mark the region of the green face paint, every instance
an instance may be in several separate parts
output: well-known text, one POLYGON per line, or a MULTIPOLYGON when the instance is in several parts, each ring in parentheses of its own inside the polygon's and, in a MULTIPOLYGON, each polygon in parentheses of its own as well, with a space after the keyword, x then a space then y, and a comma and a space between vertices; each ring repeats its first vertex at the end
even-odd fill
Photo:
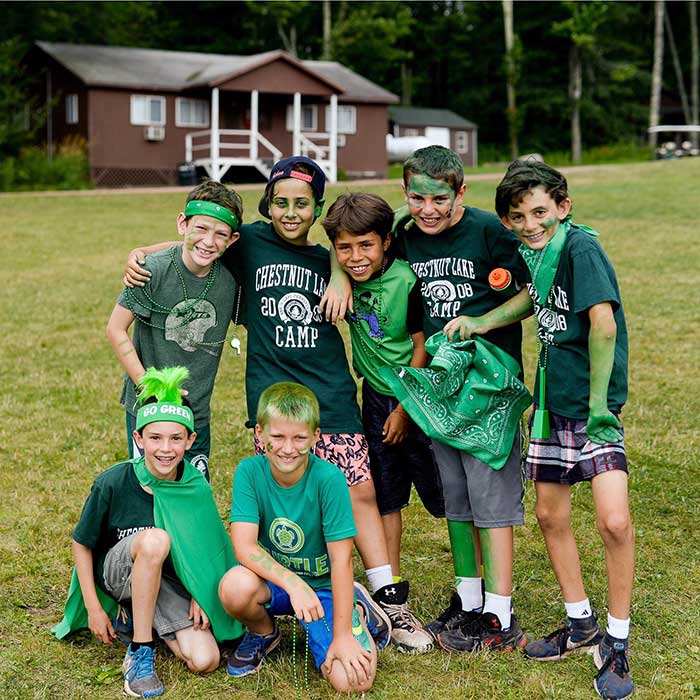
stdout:
POLYGON ((406 200, 411 215, 417 225, 424 234, 433 235, 443 232, 453 224, 453 216, 455 212, 456 194, 447 182, 432 178, 426 175, 412 175, 406 190, 406 200))
POLYGON ((431 195, 435 197, 444 195, 449 198, 451 202, 454 202, 455 194, 451 187, 446 181, 432 178, 427 175, 419 174, 411 176, 407 190, 409 194, 414 193, 425 195, 431 195))

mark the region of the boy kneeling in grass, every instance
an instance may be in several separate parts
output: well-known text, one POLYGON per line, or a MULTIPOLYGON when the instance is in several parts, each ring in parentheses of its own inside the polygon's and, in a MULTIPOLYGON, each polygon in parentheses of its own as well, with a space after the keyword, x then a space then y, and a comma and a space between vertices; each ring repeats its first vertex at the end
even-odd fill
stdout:
POLYGON ((189 376, 186 367, 158 369, 150 368, 142 378, 134 439, 144 456, 112 466, 96 478, 72 536, 72 549, 79 588, 72 583, 64 620, 52 631, 59 638, 86 624, 99 640, 110 645, 119 632, 132 638, 124 659, 124 692, 131 697, 151 697, 163 694, 164 688, 156 673, 154 631, 192 672, 207 673, 218 668, 220 656, 216 639, 232 639, 242 635, 241 625, 225 614, 216 595, 218 579, 236 561, 211 492, 211 488, 203 475, 183 458, 195 439, 193 411, 181 401, 181 383, 189 376), (111 619, 105 608, 116 609, 115 601, 131 607, 132 627, 111 619))
POLYGON ((450 331, 463 337, 507 325, 534 312, 541 349, 536 389, 536 410, 531 421, 531 439, 527 459, 527 476, 536 483, 536 512, 563 597, 567 615, 566 625, 546 636, 528 643, 524 651, 529 658, 544 661, 560 660, 573 653, 592 651, 598 671, 594 688, 604 698, 620 700, 629 696, 634 688, 628 666, 628 642, 634 563, 634 534, 628 504, 628 469, 619 415, 627 397, 627 335, 620 293, 614 271, 593 230, 573 223, 570 215, 572 204, 563 174, 542 163, 516 161, 511 164, 496 191, 496 210, 503 224, 514 232, 521 241, 520 251, 531 273, 527 288, 498 308, 478 318, 461 317, 452 322, 450 331), (571 524, 571 486, 582 481, 589 481, 596 510, 596 523, 604 546, 608 581, 608 613, 606 633, 602 634, 585 591, 577 547, 571 524))
MULTIPOLYGON (((237 678, 258 672, 266 656, 279 645, 281 635, 275 617, 279 615, 295 615, 307 632, 309 648, 320 671, 337 692, 365 692, 372 686, 376 668, 376 648, 354 603, 352 556, 352 543, 355 531, 349 494, 343 473, 311 452, 319 436, 319 405, 313 393, 304 385, 284 381, 268 387, 260 396, 256 419, 256 438, 265 446, 265 453, 243 460, 236 469, 231 510, 231 538, 240 566, 230 569, 220 583, 219 594, 225 610, 248 628, 248 632, 228 662, 227 673, 237 678)), ((369 605, 377 605, 367 596, 369 605)))

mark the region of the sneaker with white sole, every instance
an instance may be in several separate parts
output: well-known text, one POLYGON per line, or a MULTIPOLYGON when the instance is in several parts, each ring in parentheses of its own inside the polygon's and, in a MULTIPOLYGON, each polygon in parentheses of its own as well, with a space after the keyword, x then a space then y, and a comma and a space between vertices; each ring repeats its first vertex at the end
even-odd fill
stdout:
POLYGON ((124 693, 131 697, 142 698, 158 697, 164 693, 164 688, 155 671, 155 662, 156 650, 148 646, 140 646, 137 650, 132 652, 131 644, 127 649, 123 664, 124 682, 124 693))
POLYGON ((234 677, 244 677, 258 672, 266 656, 278 646, 281 640, 281 632, 275 620, 273 619, 274 630, 270 634, 264 635, 248 632, 243 637, 240 643, 232 655, 228 658, 226 669, 228 675, 234 677))
POLYGON ((403 580, 396 583, 390 584, 381 588, 374 594, 373 598, 382 608, 391 621, 391 642, 398 652, 420 654, 430 652, 433 647, 433 638, 425 629, 408 607, 409 581, 403 580))
POLYGON ((594 681, 594 686, 599 695, 606 700, 623 700, 633 693, 635 687, 630 674, 628 658, 628 640, 624 640, 613 637, 606 632, 603 638, 593 652, 594 662, 599 671, 594 681))
POLYGON ((530 642, 525 646, 524 653, 528 658, 540 661, 554 661, 561 660, 572 654, 591 653, 603 637, 594 612, 588 617, 575 619, 568 618, 565 625, 544 637, 530 642))

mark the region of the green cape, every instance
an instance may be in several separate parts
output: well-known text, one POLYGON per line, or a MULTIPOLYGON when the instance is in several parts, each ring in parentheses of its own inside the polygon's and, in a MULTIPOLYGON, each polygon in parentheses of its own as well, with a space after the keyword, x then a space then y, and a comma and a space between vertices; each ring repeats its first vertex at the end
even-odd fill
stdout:
POLYGON ((467 452, 495 469, 502 468, 510 454, 522 413, 532 402, 530 394, 518 377, 520 369, 517 361, 502 349, 479 337, 450 343, 442 333, 436 333, 426 341, 426 349, 433 357, 429 368, 394 367, 381 369, 381 373, 404 408, 420 428, 430 437, 467 452))

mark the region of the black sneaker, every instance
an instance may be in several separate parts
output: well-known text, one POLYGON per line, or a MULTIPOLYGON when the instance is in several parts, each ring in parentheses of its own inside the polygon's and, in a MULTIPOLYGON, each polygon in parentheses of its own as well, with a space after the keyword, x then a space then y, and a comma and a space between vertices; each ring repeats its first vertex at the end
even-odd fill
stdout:
POLYGON ((529 658, 540 661, 553 661, 560 660, 570 655, 580 653, 591 653, 601 640, 602 635, 594 613, 587 617, 575 619, 568 618, 565 626, 558 629, 543 638, 532 641, 525 646, 524 653, 529 658))
POLYGON ((628 640, 617 639, 611 636, 606 632, 603 638, 593 652, 595 665, 600 670, 594 681, 594 687, 602 698, 610 700, 623 700, 631 695, 635 687, 630 674, 628 659, 628 640))
POLYGON ((455 653, 461 653, 479 651, 485 649, 495 651, 511 651, 525 646, 527 642, 526 638, 517 621, 515 615, 511 615, 511 626, 503 631, 498 615, 488 612, 480 615, 476 623, 465 624, 459 628, 442 632, 438 636, 438 641, 441 647, 447 651, 455 653))
POLYGON ((481 615, 477 612, 463 610, 461 599, 458 593, 453 592, 450 601, 449 606, 434 620, 423 627, 436 640, 441 632, 455 629, 461 626, 473 624, 481 615))
POLYGON ((256 673, 260 668, 266 656, 279 645, 281 638, 281 633, 277 624, 273 619, 274 628, 273 632, 267 635, 261 635, 250 632, 246 632, 234 653, 229 657, 226 669, 229 676, 242 677, 256 673))
POLYGON ((387 585, 378 590, 372 598, 379 604, 391 621, 391 641, 397 651, 407 653, 425 653, 433 649, 433 638, 425 629, 408 607, 409 581, 403 580, 396 583, 387 585))

